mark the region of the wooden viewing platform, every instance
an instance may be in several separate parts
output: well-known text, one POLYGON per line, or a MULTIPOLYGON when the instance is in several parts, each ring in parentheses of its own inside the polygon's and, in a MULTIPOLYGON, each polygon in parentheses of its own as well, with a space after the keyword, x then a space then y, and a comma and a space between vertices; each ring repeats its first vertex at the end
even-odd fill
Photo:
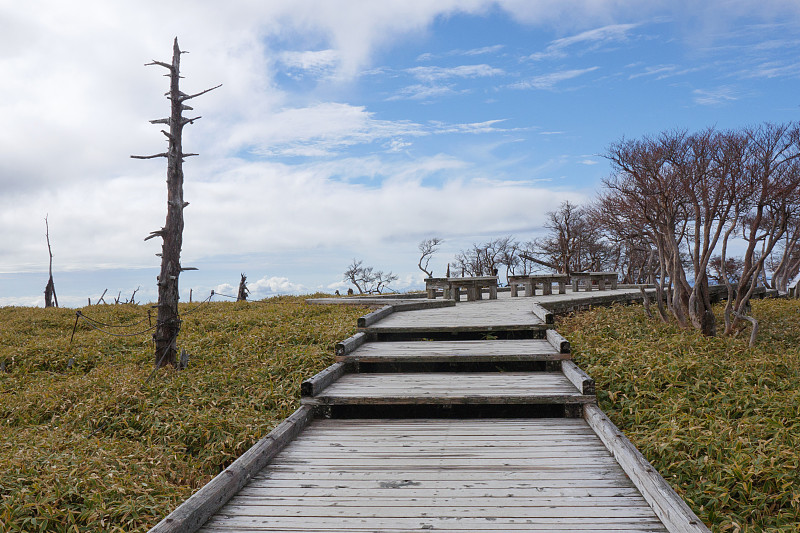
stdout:
MULTIPOLYGON (((442 532, 599 531, 709 532, 704 525, 596 405, 594 381, 571 361, 569 343, 553 329, 551 309, 599 303, 598 296, 571 293, 528 298, 503 297, 429 308, 409 303, 407 312, 385 306, 359 319, 359 332, 336 346, 336 363, 303 382, 301 408, 160 523, 152 532, 381 532, 438 531, 442 532)), ((606 301, 637 297, 639 289, 604 290, 606 301)))

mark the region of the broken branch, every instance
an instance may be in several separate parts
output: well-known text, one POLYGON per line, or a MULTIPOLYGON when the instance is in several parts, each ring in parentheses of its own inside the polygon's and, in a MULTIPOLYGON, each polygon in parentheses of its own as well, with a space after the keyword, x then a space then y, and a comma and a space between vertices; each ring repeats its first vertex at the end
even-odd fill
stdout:
POLYGON ((168 157, 168 153, 159 153, 161 154, 157 154, 148 156, 142 156, 132 155, 129 157, 136 159, 152 159, 160 157, 168 157))
POLYGON ((187 95, 183 93, 180 94, 179 101, 181 102, 198 97, 199 96, 205 94, 218 88, 222 86, 222 84, 219 85, 211 88, 210 88, 198 93, 191 95, 187 95))

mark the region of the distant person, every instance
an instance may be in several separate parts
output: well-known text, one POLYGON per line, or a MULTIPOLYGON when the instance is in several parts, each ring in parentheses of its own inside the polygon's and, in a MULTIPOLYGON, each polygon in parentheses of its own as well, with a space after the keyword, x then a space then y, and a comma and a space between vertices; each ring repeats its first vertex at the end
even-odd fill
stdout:
POLYGON ((335 292, 335 296, 340 296, 340 294, 339 290, 336 290, 335 292))
POLYGON ((352 296, 354 293, 353 289, 349 287, 347 295, 350 296, 352 296))

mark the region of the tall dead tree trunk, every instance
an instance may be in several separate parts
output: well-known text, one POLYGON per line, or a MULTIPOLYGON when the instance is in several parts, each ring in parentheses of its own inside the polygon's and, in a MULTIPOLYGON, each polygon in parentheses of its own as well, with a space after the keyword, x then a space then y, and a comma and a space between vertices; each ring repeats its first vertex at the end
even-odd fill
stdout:
POLYGON ((166 223, 164 227, 151 233, 145 240, 155 237, 162 237, 161 267, 157 282, 159 295, 157 324, 154 335, 155 345, 155 366, 159 367, 168 365, 177 366, 177 339, 181 322, 178 311, 179 291, 179 276, 181 271, 190 269, 181 267, 180 256, 184 223, 183 210, 188 204, 183 197, 183 182, 184 178, 182 166, 185 157, 197 155, 182 152, 182 132, 185 125, 190 124, 202 117, 184 118, 181 113, 185 110, 193 110, 185 102, 219 87, 219 86, 191 95, 181 92, 179 87, 180 75, 180 63, 181 51, 176 37, 174 41, 172 64, 153 60, 145 66, 155 65, 163 67, 169 71, 170 87, 167 97, 171 103, 171 117, 149 121, 154 124, 165 124, 169 126, 169 131, 161 130, 168 140, 168 152, 147 156, 130 156, 137 159, 167 158, 167 185, 168 195, 166 223))
POLYGON ((240 282, 238 289, 237 297, 237 301, 246 301, 249 293, 249 290, 246 285, 246 275, 242 272, 240 282))
POLYGON ((49 279, 45 289, 45 307, 58 307, 58 303, 53 278, 52 267, 53 257, 49 237, 49 229, 48 216, 45 217, 46 227, 46 235, 49 257, 49 279))

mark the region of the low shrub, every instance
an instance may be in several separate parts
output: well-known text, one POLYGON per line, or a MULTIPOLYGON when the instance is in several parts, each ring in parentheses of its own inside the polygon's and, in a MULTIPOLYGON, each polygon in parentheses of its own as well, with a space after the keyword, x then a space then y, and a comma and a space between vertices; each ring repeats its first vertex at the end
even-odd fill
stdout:
MULTIPOLYGON (((0 531, 146 531, 245 451, 299 406, 300 383, 333 362, 334 344, 354 333, 357 318, 367 311, 347 306, 309 306, 299 297, 281 297, 264 301, 194 304, 181 304, 183 323, 178 345, 190 354, 188 370, 162 369, 149 378, 155 361, 150 333, 129 337, 114 337, 93 329, 83 320, 79 321, 73 341, 69 342, 75 323, 75 309, 0 308, 0 360, 6 367, 0 378, 0 531)), ((147 306, 101 305, 79 310, 105 326, 101 328, 120 334, 148 329, 147 306), (112 327, 142 321, 133 327, 112 327)))
POLYGON ((753 315, 761 322, 757 347, 748 349, 749 327, 737 337, 707 337, 647 318, 640 306, 599 308, 559 320, 557 327, 572 343, 574 361, 596 380, 599 405, 706 523, 716 531, 799 531, 800 515, 800 302, 796 300, 765 300, 753 302, 753 315))

